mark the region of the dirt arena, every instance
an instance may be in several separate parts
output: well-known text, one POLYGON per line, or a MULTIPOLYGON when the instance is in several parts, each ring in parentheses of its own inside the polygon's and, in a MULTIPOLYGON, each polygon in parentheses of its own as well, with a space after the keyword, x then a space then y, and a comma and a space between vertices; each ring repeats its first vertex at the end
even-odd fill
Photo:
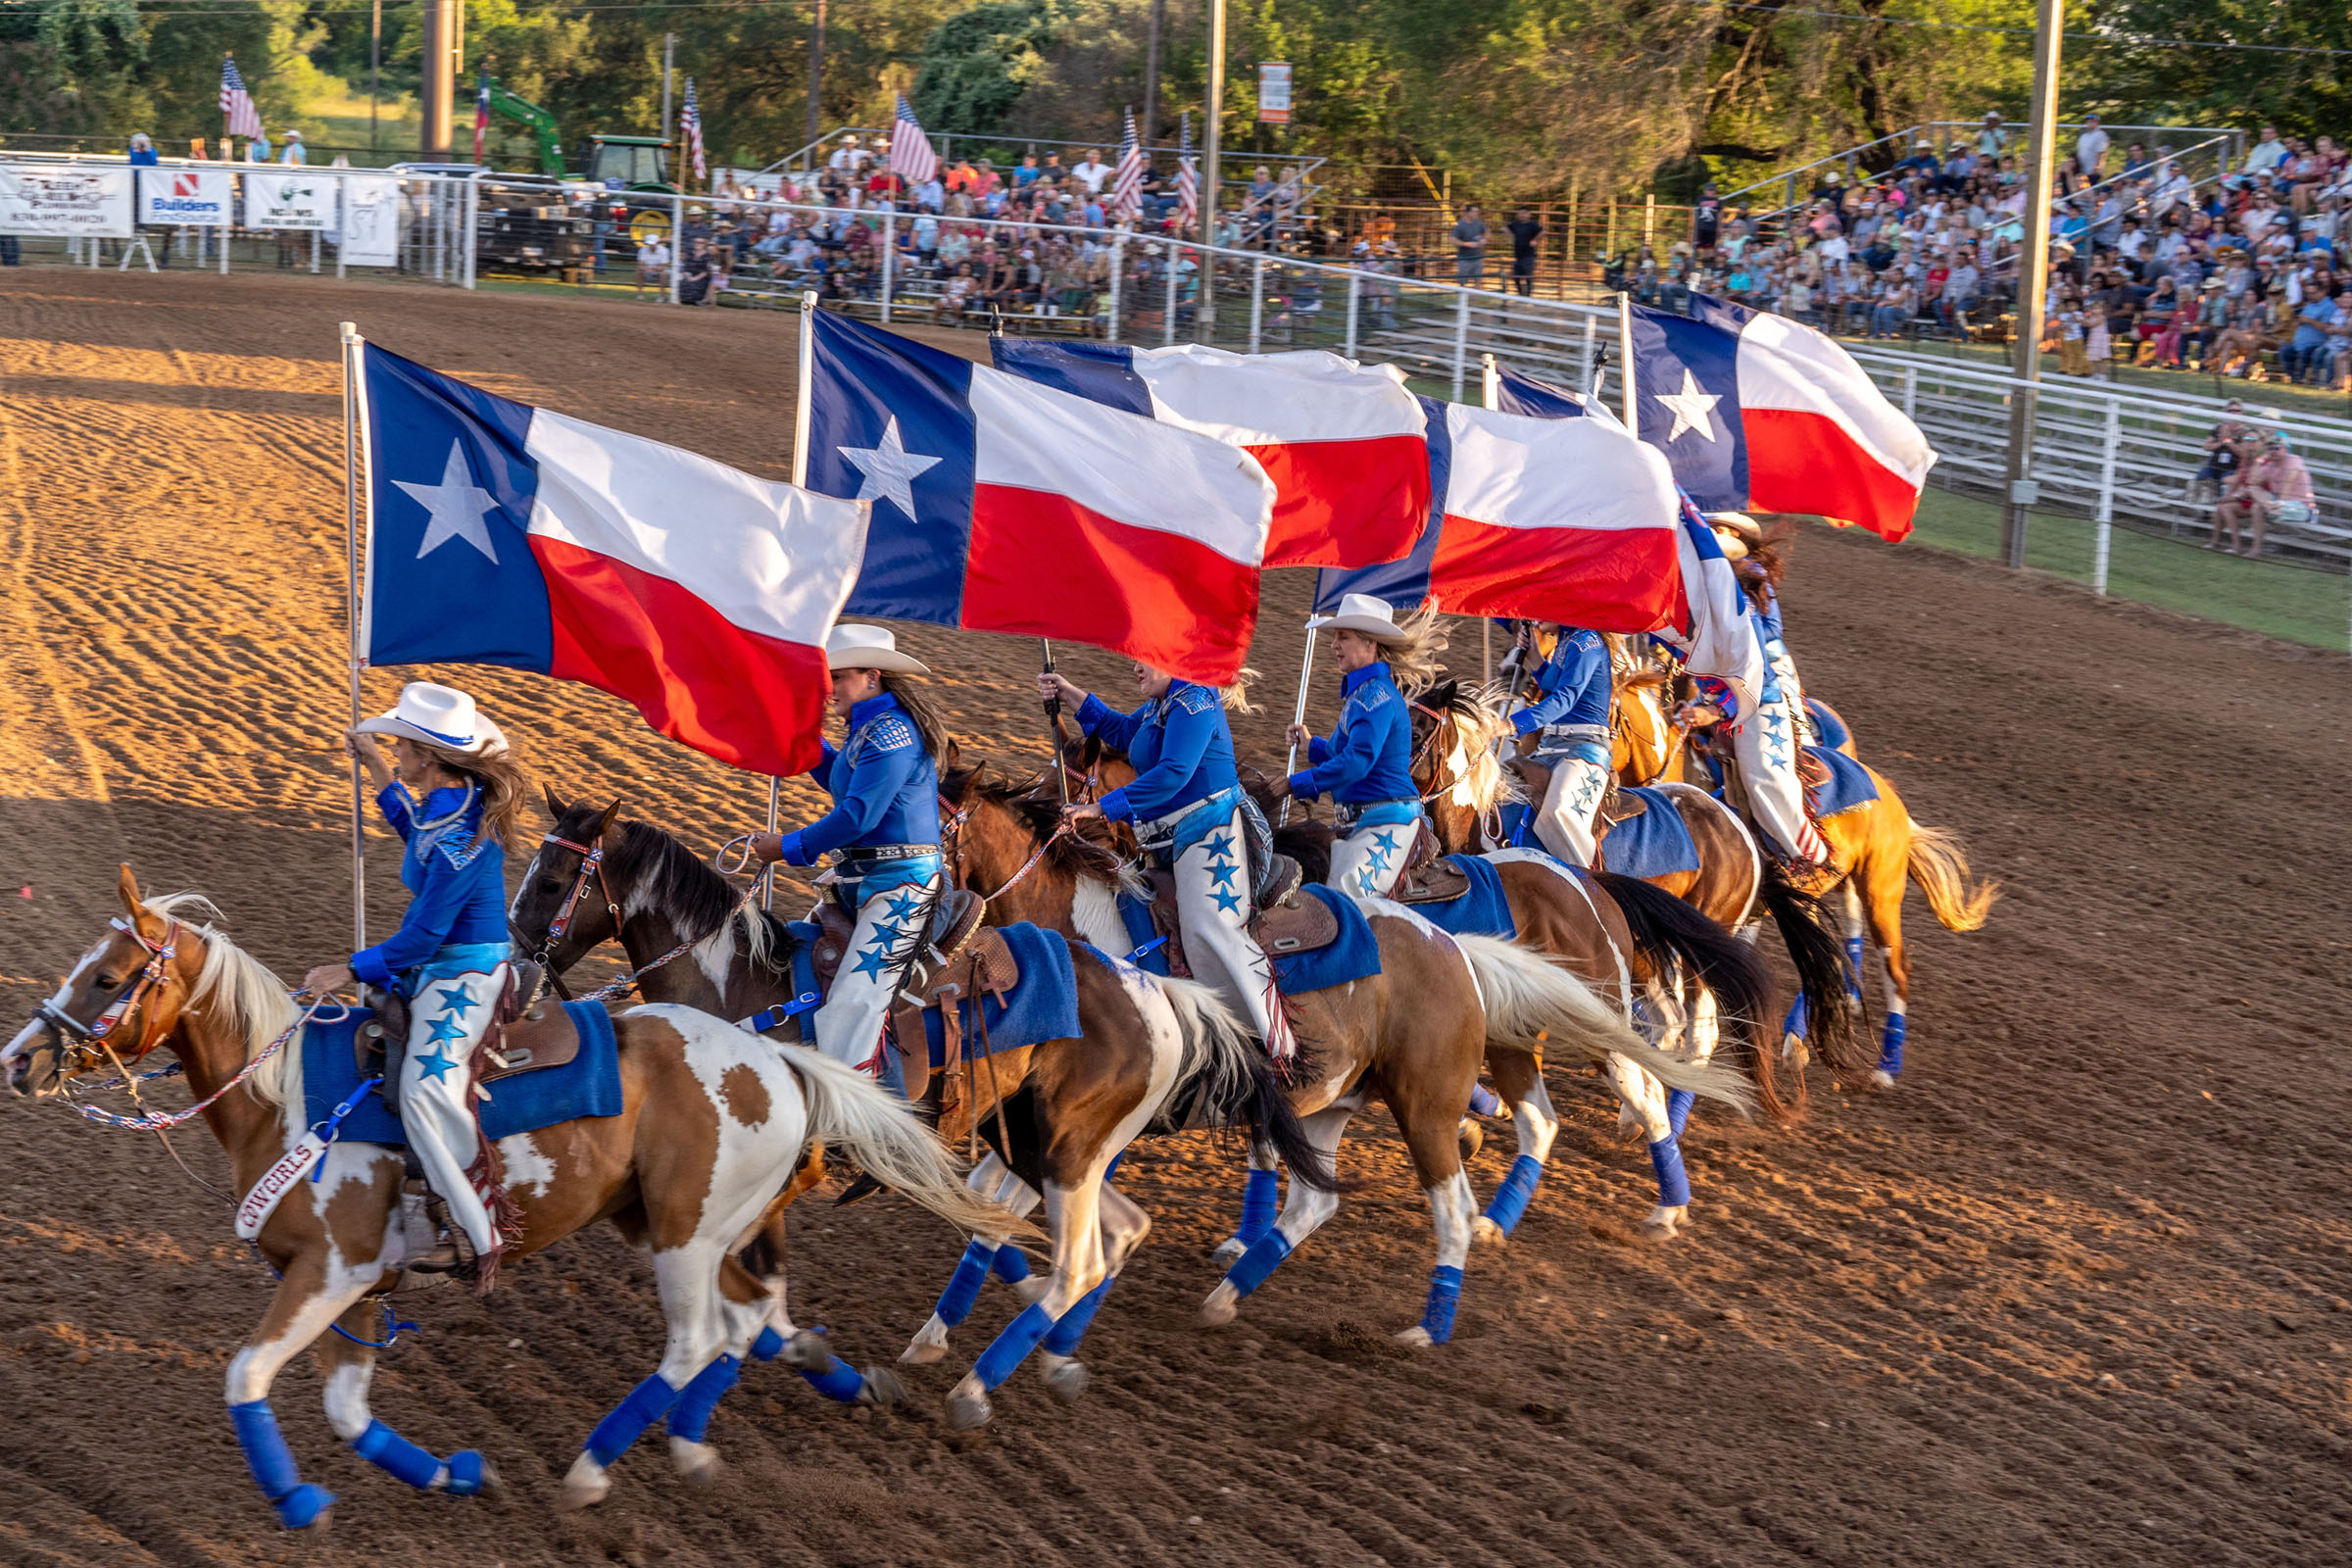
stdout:
MULTIPOLYGON (((1686 1148, 1698 1196, 1686 1239, 1655 1250, 1633 1239, 1652 1183, 1592 1080, 1554 1081, 1567 1125, 1531 1214, 1507 1250, 1474 1251, 1455 1340, 1406 1356, 1387 1337, 1417 1317, 1432 1246, 1426 1212, 1384 1116, 1366 1116, 1342 1155, 1359 1190, 1224 1332, 1193 1324, 1239 1196, 1239 1159, 1197 1140, 1139 1147, 1123 1176, 1157 1227, 1087 1342, 1093 1392, 1064 1408, 1029 1370, 1004 1388, 987 1433, 950 1436, 941 1398, 1013 1304, 996 1288, 901 1412, 844 1411, 774 1367, 751 1367, 710 1429, 732 1471, 707 1494, 674 1480, 660 1441, 639 1445, 600 1511, 559 1514, 555 1486, 590 1428, 660 1357, 649 1272, 606 1234, 519 1265, 487 1306, 449 1290, 407 1300, 426 1332, 384 1358, 375 1410, 434 1451, 480 1446, 513 1489, 498 1502, 415 1495, 333 1441, 307 1359, 279 1379, 275 1406, 306 1475, 342 1494, 326 1539, 285 1537, 249 1481, 221 1406, 222 1373, 271 1283, 154 1141, 87 1126, 52 1104, 0 1103, 0 1565, 362 1565, 1348 1563, 2315 1564, 2352 1559, 2352 1234, 2343 1194, 2352 1100, 2335 1059, 2352 1007, 2351 665, 1923 551, 1812 531, 1786 597, 1808 685, 1837 704, 1921 820, 1954 829, 2006 893, 1984 932, 1945 935, 1915 895, 1911 1069, 1891 1096, 1839 1096, 1818 1077, 1811 1120, 1788 1133, 1699 1115, 1686 1148)), ((791 318, 288 280, 19 271, 0 287, 0 1036, 12 1033, 113 910, 114 864, 217 896, 236 936, 286 977, 346 951, 342 438, 334 322, 493 389, 785 477, 793 423, 791 318)), ((533 677, 461 669, 545 777, 713 843, 759 818, 765 787, 656 737, 619 702, 533 677)), ((925 1316, 960 1246, 939 1222, 888 1198, 796 1217, 793 1304, 858 1362, 890 1361, 925 1316)), ((1029 644, 914 631, 968 750, 1039 756, 1029 644)), ((1305 575, 1273 582, 1253 662, 1283 691, 1298 663, 1305 575)), ((1511 1157, 1499 1127, 1472 1172, 1483 1199, 1511 1157)), ((397 918, 392 856, 376 855, 373 916, 397 918)), ((210 1181, 226 1163, 195 1128, 177 1145, 210 1181)), ((1120 691, 1113 660, 1078 652, 1074 673, 1120 691)), ((1246 724, 1244 749, 1278 745, 1278 713, 1246 724)), ((378 709, 407 671, 368 676, 378 709)))

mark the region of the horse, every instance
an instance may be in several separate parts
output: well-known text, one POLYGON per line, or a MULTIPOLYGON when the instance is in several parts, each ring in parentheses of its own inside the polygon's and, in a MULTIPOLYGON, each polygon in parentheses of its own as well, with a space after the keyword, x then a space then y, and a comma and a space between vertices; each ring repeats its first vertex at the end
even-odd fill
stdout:
MULTIPOLYGON (((817 1138, 836 1143, 913 1200, 960 1226, 1000 1226, 1006 1216, 969 1194, 948 1150, 860 1076, 808 1049, 757 1040, 689 1007, 648 1004, 614 1019, 623 1108, 618 1115, 576 1118, 497 1144, 520 1224, 508 1255, 531 1254, 604 1217, 651 1257, 668 1336, 660 1366, 596 1427, 564 1482, 563 1502, 575 1508, 603 1500, 611 1467, 652 1422, 667 1418, 678 1470, 701 1481, 718 1473, 706 1426, 768 1312, 765 1290, 730 1253, 817 1138)), ((122 915, 83 954, 51 999, 0 1054, 0 1077, 17 1097, 50 1098, 104 1064, 127 1075, 157 1050, 175 1055, 198 1102, 172 1121, 199 1112, 228 1156, 240 1192, 252 1193, 307 1142, 300 1035, 305 1019, 276 978, 202 916, 219 910, 193 893, 145 900, 127 864, 118 877, 122 915)), ((227 1368, 226 1402, 254 1478, 289 1529, 323 1524, 334 1494, 301 1479, 268 1397, 276 1373, 308 1344, 319 1343, 328 1423, 364 1457, 416 1489, 469 1495, 496 1486, 495 1469, 472 1449, 440 1458, 402 1438, 370 1411, 369 1306, 402 1281, 406 1260, 430 1247, 402 1221, 403 1151, 334 1138, 315 1167, 318 1180, 293 1180, 255 1237, 279 1283, 260 1326, 227 1368)))
MULTIPOLYGON (((979 1057, 958 1115, 1045 1205, 1054 1253, 1052 1275, 949 1395, 949 1423, 963 1430, 992 1419, 991 1395, 1042 1345, 1050 1390, 1074 1398, 1088 1379, 1075 1353, 1114 1272, 1144 1239, 1139 1210, 1107 1191, 1103 1178, 1128 1142, 1180 1090, 1190 1095, 1208 1125, 1242 1125, 1298 1160, 1306 1182, 1329 1184, 1326 1165, 1280 1096, 1268 1066, 1213 993, 1190 982, 1162 982, 1103 955, 1072 954, 1081 1035, 979 1057)), ((565 807, 528 864, 510 912, 518 940, 560 974, 603 942, 619 939, 640 982, 687 989, 727 1018, 792 1012, 800 997, 793 973, 794 939, 781 921, 746 907, 727 880, 660 827, 622 818, 615 803, 565 807)), ((990 1225, 969 1227, 982 1272, 1008 1249, 1017 1214, 992 1205, 990 1225)), ((960 1268, 933 1318, 960 1319, 980 1282, 960 1268)), ((921 1363, 946 1352, 945 1329, 926 1328, 932 1352, 901 1358, 921 1363)), ((1014 1191, 984 1170, 974 1186, 1014 1191)))
MULTIPOLYGON (((1438 1257, 1422 1321, 1395 1336, 1406 1346, 1431 1347, 1449 1336, 1468 1246, 1478 1227, 1455 1130, 1483 1058, 1495 1065, 1538 1165, 1558 1126, 1540 1070, 1545 1046, 1569 1059, 1609 1063, 1621 1056, 1685 1089, 1745 1107, 1745 1092, 1728 1072, 1652 1049, 1567 966, 1493 936, 1447 934, 1404 906, 1384 900, 1357 900, 1379 946, 1383 972, 1368 981, 1284 997, 1294 1030, 1315 1051, 1313 1068, 1295 1072, 1289 1092, 1318 1148, 1334 1153, 1350 1118, 1378 1097, 1397 1122, 1434 1218, 1438 1257)), ((959 769, 943 780, 943 795, 956 807, 952 875, 1011 914, 1080 934, 1096 944, 1128 942, 1118 908, 1119 869, 1100 848, 1054 860, 1053 847, 1069 837, 1058 823, 1058 801, 1041 782, 997 782, 976 769, 959 769)), ((1245 1200, 1243 1231, 1219 1250, 1233 1262, 1200 1310, 1204 1323, 1223 1325, 1282 1260, 1339 1209, 1338 1198, 1294 1180, 1278 1218, 1273 1215, 1275 1151, 1257 1148, 1245 1200)), ((1085 755, 1085 771, 1101 779, 1108 761, 1099 746, 1085 755)), ((1522 1177, 1512 1199, 1522 1210, 1534 1181, 1522 1177)))

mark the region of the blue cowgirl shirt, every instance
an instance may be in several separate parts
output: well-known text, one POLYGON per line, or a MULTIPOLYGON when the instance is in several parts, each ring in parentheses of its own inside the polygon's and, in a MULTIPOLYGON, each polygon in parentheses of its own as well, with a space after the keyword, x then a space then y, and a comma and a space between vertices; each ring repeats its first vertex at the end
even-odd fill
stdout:
POLYGON ((1343 680, 1344 707, 1332 738, 1314 737, 1307 748, 1310 766, 1289 776, 1292 794, 1309 800, 1328 792, 1340 806, 1416 799, 1418 792, 1410 776, 1411 727, 1409 705, 1395 685, 1391 665, 1383 660, 1348 673, 1343 680))
POLYGON ((1175 680, 1163 694, 1123 714, 1090 694, 1077 715, 1084 732, 1124 750, 1139 775, 1126 786, 1103 795, 1099 803, 1105 816, 1115 820, 1152 820, 1239 786, 1234 748, 1219 694, 1213 689, 1175 680))
POLYGON ((1611 667, 1606 648, 1597 632, 1561 626, 1553 652, 1533 677, 1540 697, 1513 714, 1514 731, 1522 735, 1541 727, 1559 724, 1608 726, 1612 685, 1611 667))
POLYGON ((891 693, 884 692, 856 704, 850 712, 848 740, 839 751, 825 743, 820 763, 810 771, 836 802, 833 811, 782 839, 779 859, 796 866, 811 866, 820 855, 836 850, 903 845, 938 845, 940 838, 938 784, 935 765, 913 722, 891 693))
POLYGON ((378 809, 406 845, 400 877, 413 896, 400 927, 388 940, 353 955, 349 965, 359 978, 378 986, 390 987, 397 975, 422 966, 444 948, 481 945, 506 946, 508 933, 503 847, 481 837, 482 802, 478 784, 432 790, 421 804, 397 780, 377 795, 378 809))

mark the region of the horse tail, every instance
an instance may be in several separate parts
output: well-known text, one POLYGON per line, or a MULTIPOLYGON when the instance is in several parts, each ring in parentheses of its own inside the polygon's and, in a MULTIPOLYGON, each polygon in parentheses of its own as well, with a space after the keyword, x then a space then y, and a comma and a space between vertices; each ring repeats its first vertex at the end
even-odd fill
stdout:
POLYGON ((1452 938, 1470 965, 1484 1004, 1489 1047, 1539 1054, 1545 1047, 1581 1061, 1601 1062, 1619 1054, 1671 1088, 1687 1090, 1722 1102, 1746 1114, 1754 1103, 1744 1085, 1729 1069, 1686 1059, 1649 1046, 1603 1001, 1558 959, 1491 935, 1455 934, 1452 938))
POLYGON ((809 1105, 809 1138, 837 1149, 883 1187, 898 1192, 967 1233, 1000 1235, 1011 1224, 1021 1235, 1037 1236, 1035 1229, 969 1190, 954 1156, 934 1131, 909 1114, 906 1104, 876 1086, 866 1074, 800 1044, 766 1040, 762 1045, 780 1054, 798 1078, 809 1105))
MULTIPOLYGON (((1335 1192, 1339 1187, 1327 1154, 1309 1141, 1271 1062, 1220 995, 1198 981, 1161 977, 1157 983, 1174 1012, 1185 1050, 1174 1096, 1195 1085, 1193 1104, 1201 1119, 1213 1126, 1247 1125, 1253 1142, 1273 1150, 1298 1181, 1314 1191, 1335 1192)), ((1294 1073, 1311 1073, 1311 1063, 1302 1059, 1294 1065, 1294 1073)))
POLYGON ((1971 886, 1972 872, 1965 853, 1955 836, 1943 830, 1927 827, 1912 821, 1907 862, 1909 875, 1925 895, 1937 921, 1952 932, 1972 932, 1982 927, 1998 894, 1998 883, 1987 879, 1971 886))
POLYGON ((1680 898, 1639 878, 1604 871, 1593 874, 1596 884, 1615 902, 1626 920, 1638 950, 1658 969, 1678 967, 1715 999, 1725 1034, 1768 1117, 1783 1124, 1795 1119, 1789 1103, 1781 1095, 1767 1024, 1771 995, 1770 975, 1755 949, 1680 898))
POLYGON ((1796 971, 1806 1010, 1807 1037, 1824 1059, 1841 1073, 1867 1071, 1877 1063, 1856 1027, 1856 1009, 1848 1005, 1848 983, 1840 933, 1819 899, 1792 884, 1773 859, 1763 858, 1762 897, 1796 971))

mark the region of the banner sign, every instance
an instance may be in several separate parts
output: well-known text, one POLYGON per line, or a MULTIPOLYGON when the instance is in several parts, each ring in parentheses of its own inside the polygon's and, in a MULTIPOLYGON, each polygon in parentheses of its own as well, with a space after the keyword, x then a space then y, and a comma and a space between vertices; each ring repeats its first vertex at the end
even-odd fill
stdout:
POLYGON ((132 232, 132 171, 128 168, 85 168, 0 164, 0 232, 30 235, 126 237, 132 232))
POLYGON ((394 266, 398 263, 401 200, 400 180, 390 177, 345 176, 342 181, 344 206, 339 256, 345 266, 394 266))
POLYGON ((1264 123, 1289 123, 1292 117, 1293 66, 1287 63, 1261 63, 1258 69, 1257 121, 1264 123))
POLYGON ((138 181, 138 222, 148 225, 181 225, 225 226, 231 223, 234 198, 233 177, 231 171, 181 167, 155 167, 144 169, 138 181))
POLYGON ((299 171, 288 172, 250 172, 245 173, 245 225, 250 228, 325 230, 333 227, 336 214, 336 178, 323 174, 299 171))

